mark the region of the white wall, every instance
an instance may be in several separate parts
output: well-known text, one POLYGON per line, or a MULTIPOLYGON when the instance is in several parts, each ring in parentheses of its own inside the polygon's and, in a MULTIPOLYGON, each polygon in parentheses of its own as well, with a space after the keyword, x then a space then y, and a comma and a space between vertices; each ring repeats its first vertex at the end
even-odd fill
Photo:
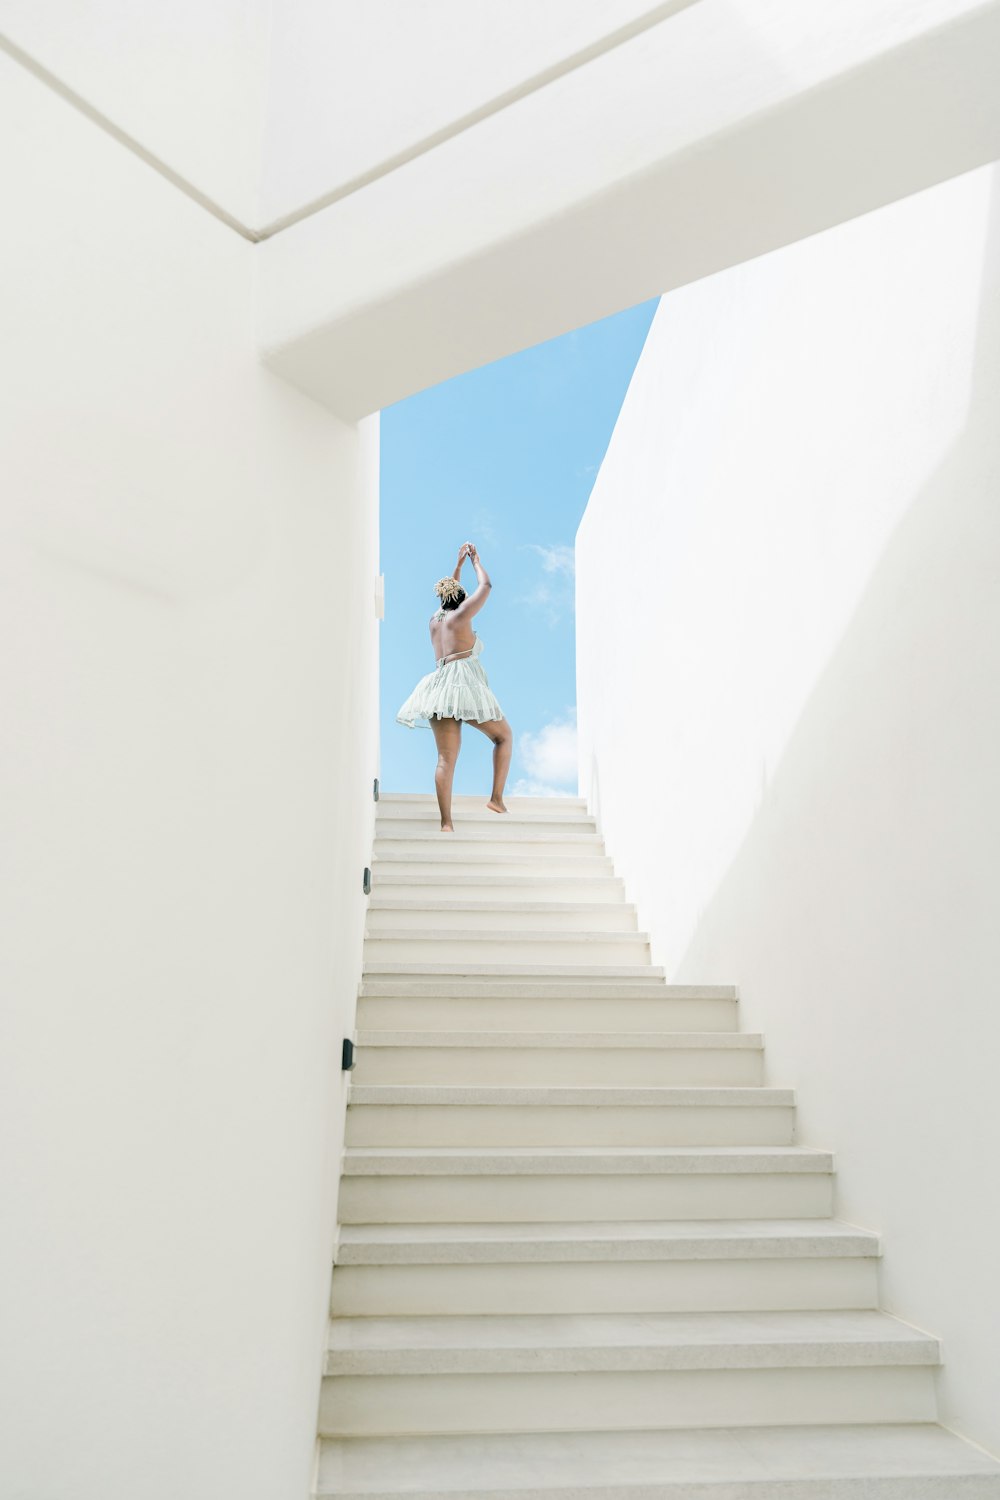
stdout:
POLYGON ((140 1491, 149 1500, 300 1497, 309 1490, 345 1096, 339 1045, 353 1022, 376 757, 376 428, 349 429, 258 365, 252 335, 252 249, 6 59, 0 59, 3 202, 0 409, 4 451, 0 556, 4 909, 1 1134, 3 1491, 12 1500, 107 1500, 140 1491))
POLYGON ((801 1138, 838 1153, 841 1216, 885 1231, 884 1304, 944 1338, 943 1419, 1000 1452, 1000 1298, 996 1292, 999 1010, 997 988, 1000 689, 1000 436, 1000 167, 977 172, 668 296, 661 303, 578 536, 580 776, 661 960, 675 980, 740 983, 746 1028, 765 1030, 770 1081, 799 1089, 801 1138))

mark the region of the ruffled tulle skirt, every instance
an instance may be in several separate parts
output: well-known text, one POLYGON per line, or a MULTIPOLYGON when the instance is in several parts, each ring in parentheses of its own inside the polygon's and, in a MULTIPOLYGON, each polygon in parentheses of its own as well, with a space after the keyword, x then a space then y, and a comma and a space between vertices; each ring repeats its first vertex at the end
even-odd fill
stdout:
POLYGON ((447 663, 421 679, 396 715, 397 721, 407 727, 428 727, 431 717, 450 717, 482 723, 503 718, 501 706, 490 689, 486 673, 476 657, 469 657, 447 663))

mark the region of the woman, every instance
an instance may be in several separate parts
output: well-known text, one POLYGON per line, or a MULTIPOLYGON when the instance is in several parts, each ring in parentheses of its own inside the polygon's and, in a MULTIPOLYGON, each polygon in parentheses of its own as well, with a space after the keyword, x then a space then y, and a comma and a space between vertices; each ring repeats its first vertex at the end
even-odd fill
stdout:
POLYGON ((492 585, 472 542, 463 544, 453 574, 434 586, 441 605, 430 621, 430 633, 437 663, 436 670, 422 679, 397 713, 397 721, 408 727, 430 725, 439 751, 434 780, 443 832, 453 832, 451 801, 454 772, 460 748, 462 722, 470 722, 493 742, 493 787, 487 807, 497 814, 507 813, 503 793, 512 753, 513 735, 478 659, 483 644, 472 628, 471 621, 488 600, 492 585), (467 595, 459 580, 466 558, 473 564, 478 583, 472 594, 467 595))

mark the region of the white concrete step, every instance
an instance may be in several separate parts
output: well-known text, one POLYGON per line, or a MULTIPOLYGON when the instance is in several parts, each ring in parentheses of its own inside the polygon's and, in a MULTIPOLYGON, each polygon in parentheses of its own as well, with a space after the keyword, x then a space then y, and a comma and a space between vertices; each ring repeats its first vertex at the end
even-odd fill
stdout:
POLYGON ((367 1224, 342 1227, 331 1291, 331 1315, 385 1315, 718 1311, 873 1308, 878 1304, 878 1237, 831 1219, 772 1219, 581 1222, 556 1224, 520 1223, 367 1224))
POLYGON ((357 1053, 352 1083, 412 1083, 501 1086, 535 1085, 568 1086, 759 1086, 763 1080, 763 1044, 760 1035, 736 1033, 577 1032, 561 1033, 393 1031, 363 1030, 356 1034, 357 1053))
POLYGON ((349 1091, 345 1144, 349 1147, 392 1146, 488 1146, 783 1145, 792 1143, 794 1128, 794 1091, 780 1088, 503 1088, 352 1084, 349 1091))
POLYGON ((878 1255, 880 1241, 871 1232, 843 1222, 827 1218, 789 1220, 653 1220, 577 1221, 552 1224, 511 1222, 423 1224, 419 1223, 343 1225, 336 1257, 336 1265, 440 1265, 623 1262, 670 1262, 698 1259, 785 1259, 793 1256, 878 1255))
POLYGON ((321 1446, 317 1500, 443 1500, 448 1496, 469 1500, 1000 1500, 1000 1463, 937 1425, 928 1424, 842 1425, 629 1432, 552 1433, 327 1440, 321 1446))
POLYGON ((571 861, 579 867, 606 857, 602 840, 592 829, 567 823, 559 836, 524 825, 518 827, 509 825, 495 829, 486 826, 465 832, 458 828, 452 833, 433 831, 396 836, 383 834, 376 830, 373 849, 373 857, 398 856, 410 859, 443 861, 457 859, 473 860, 488 868, 494 856, 502 856, 533 862, 535 868, 548 862, 571 861))
MULTIPOLYGON (((454 810, 455 836, 513 839, 542 837, 556 839, 597 838, 596 820, 583 813, 562 817, 537 814, 512 813, 505 816, 494 814, 481 805, 479 809, 454 810)), ((440 836, 441 832, 436 808, 433 815, 395 808, 377 813, 375 827, 376 838, 408 838, 415 835, 440 836)))
POLYGON ((472 980, 368 975, 362 984, 357 1013, 357 1026, 367 1029, 486 1031, 553 1032, 572 1030, 735 1032, 738 1024, 738 1001, 734 990, 666 986, 661 980, 633 977, 623 982, 540 980, 472 980))
POLYGON ((570 874, 557 878, 550 875, 472 872, 460 878, 453 876, 450 869, 429 874, 414 874, 405 861, 383 861, 376 867, 374 889, 376 899, 380 894, 387 900, 425 898, 430 901, 457 901, 472 900, 486 905, 491 902, 556 903, 625 904, 624 883, 612 874, 570 874))
POLYGON ((921 1422, 936 1417, 934 1371, 940 1360, 937 1342, 920 1331, 874 1310, 783 1312, 451 1316, 339 1319, 332 1323, 320 1409, 320 1435, 380 1435, 412 1433, 608 1430, 813 1423, 921 1422))
MULTIPOLYGON (((552 797, 510 796, 504 799, 510 811, 508 816, 517 819, 565 817, 571 819, 589 816, 585 798, 556 796, 552 797)), ((436 825, 439 821, 436 797, 423 793, 382 793, 376 811, 377 816, 416 816, 436 825)), ((496 820, 500 816, 489 811, 485 806, 485 798, 463 794, 453 797, 453 812, 456 817, 479 816, 496 820)))
POLYGON ((539 1374, 600 1371, 632 1373, 643 1371, 802 1368, 843 1368, 858 1365, 924 1366, 940 1364, 939 1341, 913 1326, 879 1310, 629 1313, 335 1318, 330 1321, 325 1368, 327 1375, 539 1374))
POLYGON ((393 852, 390 847, 376 847, 372 854, 373 887, 393 882, 403 870, 416 880, 449 878, 464 881, 467 877, 476 878, 489 874, 504 878, 540 877, 553 882, 567 878, 591 880, 614 878, 613 864, 609 856, 583 848, 575 848, 569 853, 544 852, 543 846, 511 851, 497 845, 488 848, 482 843, 443 842, 452 836, 439 835, 440 843, 435 848, 425 844, 421 854, 393 852))
POLYGON ((648 934, 635 932, 547 931, 514 928, 507 930, 430 928, 391 928, 368 933, 364 949, 366 970, 377 970, 385 963, 445 966, 464 964, 519 964, 533 968, 556 965, 649 965, 650 957, 648 934))
POLYGON ((548 963, 467 962, 401 963, 380 958, 369 960, 366 942, 363 975, 364 980, 378 976, 393 976, 398 979, 422 978, 436 981, 485 979, 527 981, 531 983, 521 988, 522 994, 541 980, 566 981, 615 981, 623 979, 640 981, 663 981, 664 973, 662 967, 648 964, 548 963))
POLYGON ((369 903, 366 926, 367 935, 377 935, 387 930, 493 931, 507 934, 526 931, 542 931, 566 933, 637 933, 635 908, 623 901, 602 903, 573 901, 442 899, 425 892, 406 896, 376 892, 369 903))
POLYGON ((395 1148, 351 1148, 344 1153, 338 1215, 342 1224, 604 1221, 822 1218, 832 1213, 833 1161, 830 1153, 789 1146, 719 1147, 582 1147, 574 1145, 551 1148, 421 1148, 411 1145, 395 1148))
POLYGON ((556 966, 543 972, 524 972, 525 966, 491 965, 429 970, 425 967, 405 974, 364 974, 360 990, 361 996, 435 997, 540 1000, 546 998, 563 998, 582 1003, 587 998, 616 1003, 643 997, 676 1000, 737 1001, 736 986, 666 986, 662 969, 656 966, 630 966, 611 976, 587 966, 556 966))
POLYGON ((735 1034, 738 1004, 733 1000, 683 999, 652 993, 609 1002, 604 999, 550 996, 524 997, 385 995, 363 995, 358 1001, 357 1024, 368 1031, 421 1029, 442 1034, 456 1028, 465 1033, 515 1029, 520 1033, 561 1031, 578 1023, 593 1030, 611 1024, 620 1032, 669 1031, 679 1033, 694 1031, 735 1034))

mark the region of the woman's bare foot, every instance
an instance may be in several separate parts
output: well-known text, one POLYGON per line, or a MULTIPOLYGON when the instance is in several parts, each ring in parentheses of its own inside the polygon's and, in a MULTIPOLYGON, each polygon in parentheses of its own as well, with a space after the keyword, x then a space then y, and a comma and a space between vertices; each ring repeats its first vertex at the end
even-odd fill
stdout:
POLYGON ((445 832, 454 832, 454 826, 450 823, 446 823, 442 822, 440 831, 445 832))
POLYGON ((489 810, 499 814, 504 814, 509 812, 501 798, 491 798, 486 805, 489 810))

